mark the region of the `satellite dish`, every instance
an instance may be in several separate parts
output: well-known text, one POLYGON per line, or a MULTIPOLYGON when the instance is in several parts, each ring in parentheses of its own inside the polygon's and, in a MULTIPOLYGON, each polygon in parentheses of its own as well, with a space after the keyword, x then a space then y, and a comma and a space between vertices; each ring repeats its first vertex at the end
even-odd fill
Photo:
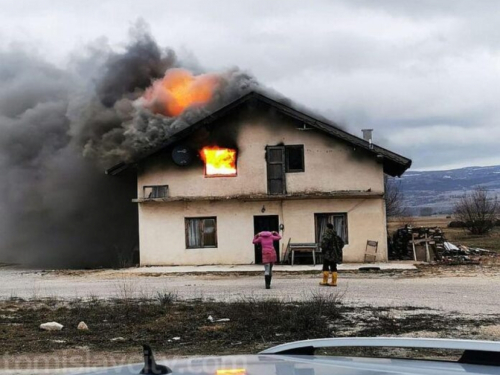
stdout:
POLYGON ((185 166, 190 165, 193 159, 193 153, 191 149, 185 146, 181 145, 175 147, 172 151, 172 158, 175 164, 179 165, 180 166, 185 166))

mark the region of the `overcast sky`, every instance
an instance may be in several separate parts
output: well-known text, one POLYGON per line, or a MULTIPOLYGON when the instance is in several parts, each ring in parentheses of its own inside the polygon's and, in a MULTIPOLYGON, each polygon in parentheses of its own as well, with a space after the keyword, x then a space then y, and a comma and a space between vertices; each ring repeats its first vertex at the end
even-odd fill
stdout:
POLYGON ((463 166, 500 164, 500 0, 423 0, 419 1, 383 0, 247 1, 97 0, 74 1, 64 0, 0 0, 0 49, 27 48, 61 66, 69 60, 69 56, 90 43, 107 43, 118 49, 127 43, 129 27, 140 17, 149 24, 152 34, 160 45, 175 49, 182 59, 196 59, 205 69, 218 71, 235 66, 251 72, 264 84, 344 125, 352 133, 360 135, 362 128, 375 128, 374 141, 413 159, 413 169, 440 169, 463 166))

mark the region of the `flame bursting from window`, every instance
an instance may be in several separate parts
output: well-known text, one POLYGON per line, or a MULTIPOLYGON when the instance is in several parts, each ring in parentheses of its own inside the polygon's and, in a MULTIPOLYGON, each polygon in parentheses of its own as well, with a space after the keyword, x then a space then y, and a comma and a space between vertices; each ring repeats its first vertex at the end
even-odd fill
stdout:
POLYGON ((178 68, 168 69, 163 78, 153 82, 152 86, 147 89, 142 98, 142 105, 155 113, 159 113, 171 117, 178 116, 188 107, 206 104, 211 100, 213 93, 219 82, 219 77, 214 74, 205 74, 196 76, 187 70, 178 68))
POLYGON ((200 155, 205 164, 205 176, 236 176, 236 154, 237 154, 236 150, 228 148, 223 148, 216 146, 206 146, 200 151, 200 155))

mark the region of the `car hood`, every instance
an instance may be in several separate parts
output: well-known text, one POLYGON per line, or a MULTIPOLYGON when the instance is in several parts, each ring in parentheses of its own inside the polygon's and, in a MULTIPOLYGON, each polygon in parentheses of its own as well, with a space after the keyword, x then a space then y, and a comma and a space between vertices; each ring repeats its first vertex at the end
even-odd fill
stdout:
MULTIPOLYGON (((414 375, 431 375, 472 374, 491 375, 499 373, 499 368, 495 366, 472 365, 449 362, 418 360, 363 358, 312 356, 288 355, 253 355, 249 356, 230 356, 195 358, 178 360, 174 359, 157 362, 168 367, 172 370, 172 375, 178 374, 187 375, 329 375, 385 375, 389 374, 414 375)), ((93 371, 75 372, 67 374, 119 375, 139 374, 144 365, 135 364, 93 371)))

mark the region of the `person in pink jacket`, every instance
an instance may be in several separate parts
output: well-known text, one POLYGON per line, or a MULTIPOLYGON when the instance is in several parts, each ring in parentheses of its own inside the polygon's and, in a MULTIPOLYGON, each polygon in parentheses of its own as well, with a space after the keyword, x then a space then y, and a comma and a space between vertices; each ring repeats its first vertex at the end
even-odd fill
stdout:
POLYGON ((270 289, 271 282, 272 276, 272 269, 273 265, 277 260, 277 256, 276 251, 274 247, 274 241, 280 240, 281 236, 276 232, 263 231, 255 235, 253 240, 253 244, 260 244, 262 248, 262 262, 265 268, 265 285, 266 289, 270 289))

